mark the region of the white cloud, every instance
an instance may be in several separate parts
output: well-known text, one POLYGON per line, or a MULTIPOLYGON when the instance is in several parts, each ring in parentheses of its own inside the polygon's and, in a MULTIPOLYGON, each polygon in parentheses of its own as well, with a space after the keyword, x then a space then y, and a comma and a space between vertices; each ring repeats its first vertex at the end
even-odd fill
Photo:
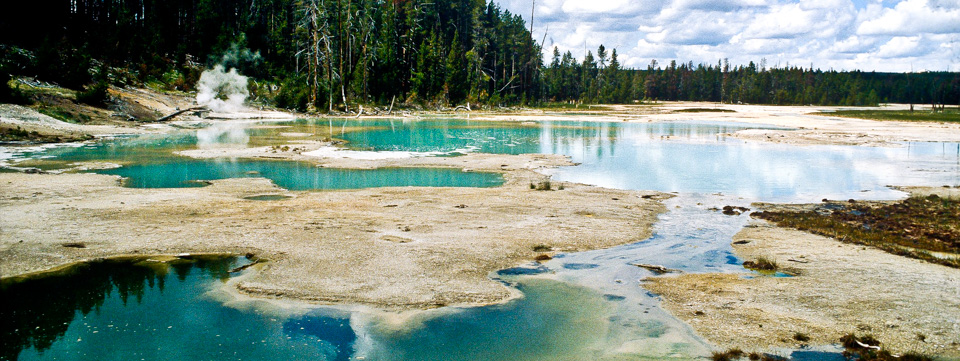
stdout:
POLYGON ((677 8, 686 9, 695 9, 712 11, 725 12, 735 11, 751 7, 757 7, 766 5, 766 1, 762 0, 678 0, 674 3, 677 8))
MULTIPOLYGON (((676 51, 672 46, 660 43, 651 43, 642 39, 637 42, 637 46, 628 53, 629 54, 636 57, 638 61, 642 61, 638 59, 670 59, 676 57, 676 51)), ((640 66, 638 65, 630 65, 633 66, 640 66)))
POLYGON ((790 4, 783 6, 779 6, 766 13, 760 14, 757 17, 747 28, 744 33, 746 37, 758 39, 775 39, 792 38, 806 34, 812 29, 816 19, 814 19, 814 12, 802 10, 798 4, 790 4))
MULTIPOLYGON (((960 69, 960 0, 670 0, 648 1, 626 0, 536 0, 535 38, 538 42, 548 32, 544 52, 549 55, 555 45, 563 52, 570 51, 579 59, 588 50, 595 51, 600 44, 617 49, 625 66, 644 67, 654 58, 664 65, 671 61, 715 64, 721 58, 729 58, 732 64, 744 64, 766 58, 771 65, 788 63, 825 69, 853 69, 885 71, 909 71, 911 64, 933 70, 960 69)), ((502 0, 503 7, 526 18, 530 15, 532 0, 502 0)))
POLYGON ((884 9, 879 17, 865 21, 858 28, 857 33, 863 35, 911 35, 919 33, 932 33, 943 34, 960 32, 960 9, 955 6, 948 1, 942 0, 934 7, 930 7, 926 0, 908 0, 898 4, 892 9, 884 9))
POLYGON ((862 37, 854 35, 833 44, 831 50, 836 53, 847 54, 854 54, 868 52, 872 51, 876 46, 877 41, 871 37, 862 37))
POLYGON ((832 9, 843 8, 852 5, 849 1, 841 0, 806 0, 798 3, 799 7, 805 10, 811 10, 824 9, 828 10, 832 9))
POLYGON ((570 13, 601 13, 620 12, 635 7, 635 1, 627 0, 565 0, 562 6, 562 11, 570 13))
POLYGON ((947 9, 954 9, 952 10, 960 9, 960 0, 931 0, 930 3, 931 7, 938 10, 947 9))
POLYGON ((928 42, 923 42, 921 37, 918 36, 914 37, 894 37, 888 42, 879 47, 875 54, 878 57, 886 59, 895 58, 902 58, 917 57, 925 55, 931 52, 935 48, 928 42))

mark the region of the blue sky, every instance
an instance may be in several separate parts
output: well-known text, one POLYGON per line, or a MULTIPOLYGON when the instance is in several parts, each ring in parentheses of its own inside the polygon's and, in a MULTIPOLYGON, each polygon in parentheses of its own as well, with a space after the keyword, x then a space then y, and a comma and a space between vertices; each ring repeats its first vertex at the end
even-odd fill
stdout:
MULTIPOLYGON (((654 58, 662 65, 671 61, 715 64, 726 57, 735 65, 765 59, 769 66, 798 65, 823 69, 881 71, 960 70, 960 0, 808 0, 802 1, 770 0, 537 0, 533 36, 538 42, 545 37, 546 63, 554 46, 581 59, 585 49, 595 51, 600 44, 616 48, 621 62, 632 67, 646 67, 654 58)), ((497 0, 502 7, 529 19, 534 0, 497 0)))

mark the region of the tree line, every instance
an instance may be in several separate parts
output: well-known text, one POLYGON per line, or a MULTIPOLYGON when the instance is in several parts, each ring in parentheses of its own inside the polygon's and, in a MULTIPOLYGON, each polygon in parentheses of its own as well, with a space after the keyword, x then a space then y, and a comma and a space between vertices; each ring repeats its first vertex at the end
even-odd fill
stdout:
POLYGON ((619 63, 615 49, 608 54, 601 44, 595 57, 592 51, 587 52, 582 62, 578 62, 569 51, 561 56, 558 49, 554 48, 552 59, 544 70, 547 100, 566 102, 611 103, 627 103, 639 100, 684 101, 701 101, 731 103, 789 105, 831 105, 864 106, 887 103, 936 104, 960 104, 960 74, 951 72, 885 73, 854 71, 843 72, 791 66, 767 68, 765 61, 732 67, 726 59, 715 64, 671 63, 662 68, 655 59, 644 69, 625 69, 619 63))
POLYGON ((664 67, 654 61, 644 69, 624 68, 615 49, 600 48, 586 53, 579 62, 570 51, 562 54, 556 49, 545 64, 540 46, 521 17, 484 0, 34 0, 19 4, 23 15, 0 18, 0 65, 5 73, 32 76, 73 88, 102 84, 155 83, 182 90, 191 90, 203 68, 220 63, 254 79, 250 91, 261 100, 282 107, 303 110, 350 110, 358 104, 412 103, 454 105, 468 102, 495 105, 536 105, 548 102, 627 103, 642 100, 685 100, 771 104, 870 105, 884 102, 960 104, 960 74, 947 72, 895 73, 838 72, 792 66, 767 68, 766 64, 730 65, 726 60, 715 64, 671 63, 664 67))

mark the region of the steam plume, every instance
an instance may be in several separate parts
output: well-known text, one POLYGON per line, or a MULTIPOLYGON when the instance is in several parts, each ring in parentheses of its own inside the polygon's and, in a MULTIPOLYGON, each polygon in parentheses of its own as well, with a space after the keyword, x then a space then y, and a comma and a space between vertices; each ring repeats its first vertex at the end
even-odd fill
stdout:
POLYGON ((206 106, 214 111, 221 112, 229 112, 239 110, 243 108, 243 103, 249 95, 247 87, 248 78, 238 74, 235 68, 225 71, 224 65, 217 65, 212 69, 205 70, 201 75, 197 87, 198 92, 196 98, 197 103, 202 106, 206 106))

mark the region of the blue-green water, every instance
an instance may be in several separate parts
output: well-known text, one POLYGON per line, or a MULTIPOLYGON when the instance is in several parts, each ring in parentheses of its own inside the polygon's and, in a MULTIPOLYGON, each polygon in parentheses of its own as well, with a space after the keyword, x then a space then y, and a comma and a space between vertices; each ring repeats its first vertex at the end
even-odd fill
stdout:
POLYGON ((322 168, 305 162, 274 160, 228 159, 197 159, 175 155, 174 151, 194 149, 198 146, 241 146, 247 144, 251 135, 264 132, 257 129, 229 128, 219 131, 184 132, 162 136, 147 136, 123 138, 77 147, 63 147, 49 149, 24 156, 44 159, 47 167, 63 167, 67 164, 81 162, 112 162, 122 164, 120 168, 93 171, 102 174, 118 175, 125 178, 124 186, 138 188, 171 188, 204 186, 206 181, 234 178, 259 177, 270 179, 278 186, 290 190, 355 189, 364 188, 417 186, 424 187, 495 187, 504 184, 501 174, 480 172, 464 172, 458 169, 430 168, 401 168, 355 169, 322 168))
MULTIPOLYGON (((570 149, 593 148, 619 142, 627 138, 644 138, 655 141, 670 137, 688 138, 697 137, 707 137, 716 139, 718 134, 729 133, 744 129, 761 128, 771 128, 716 122, 667 122, 645 123, 581 122, 570 121, 554 122, 503 122, 458 120, 391 121, 387 120, 363 121, 352 123, 353 127, 347 128, 336 136, 349 142, 348 147, 358 150, 430 152, 453 153, 465 151, 498 154, 521 154, 532 153, 573 155, 570 149)), ((333 127, 335 133, 339 128, 333 127)), ((318 125, 324 124, 321 120, 318 125)))
MULTIPOLYGON (((147 265, 108 261, 82 265, 65 275, 48 277, 22 283, 4 282, 1 295, 6 305, 0 311, 3 317, 0 358, 7 360, 43 360, 52 359, 85 360, 254 360, 292 359, 335 360, 353 340, 337 337, 332 330, 328 338, 298 334, 285 328, 287 321, 255 312, 228 307, 208 296, 208 292, 231 276, 229 269, 248 262, 235 258, 195 262, 182 262, 168 266, 160 264, 147 265)), ((339 325, 346 321, 328 317, 315 317, 313 322, 339 325)))
POLYGON ((260 177, 270 179, 279 187, 291 190, 346 189, 413 186, 424 187, 494 187, 503 184, 503 178, 497 173, 465 172, 458 169, 428 168, 383 168, 371 170, 360 169, 321 168, 309 163, 285 161, 221 160, 199 160, 185 159, 180 162, 132 165, 114 169, 96 171, 97 173, 117 175, 125 178, 124 186, 139 188, 172 188, 203 185, 192 181, 201 180, 215 180, 231 178, 260 177))
POLYGON ((198 261, 178 261, 172 265, 131 261, 104 261, 81 265, 64 274, 23 282, 5 281, 0 289, 6 304, 0 311, 3 321, 0 327, 0 360, 90 359, 105 360, 434 360, 574 360, 599 359, 608 351, 601 348, 605 333, 605 319, 611 311, 601 295, 584 288, 547 280, 527 280, 515 285, 528 295, 524 300, 488 307, 468 309, 422 320, 413 328, 395 329, 388 325, 343 311, 321 309, 293 314, 282 314, 282 310, 238 301, 225 308, 219 289, 225 281, 240 274, 230 269, 250 262, 236 257, 198 261))
MULTIPOLYGON (((568 155, 578 166, 551 170, 554 180, 583 183, 618 189, 656 190, 671 192, 732 194, 755 200, 774 202, 818 201, 823 198, 838 199, 858 198, 889 199, 901 196, 886 185, 953 185, 960 177, 960 144, 913 142, 894 147, 826 146, 796 146, 745 142, 722 135, 758 126, 711 122, 618 123, 614 122, 500 122, 457 120, 373 120, 301 121, 286 124, 294 130, 330 134, 348 141, 348 148, 363 151, 398 151, 428 154, 455 155, 470 152, 505 154, 542 153, 568 155)), ((247 160, 200 160, 175 155, 173 151, 209 147, 243 147, 277 130, 233 126, 159 136, 143 136, 78 147, 55 148, 24 156, 45 159, 47 168, 78 162, 101 161, 124 164, 122 168, 97 172, 129 177, 128 187, 179 187, 203 185, 192 181, 242 177, 266 177, 290 190, 359 188, 393 186, 424 186, 491 187, 504 182, 498 174, 460 172, 455 170, 426 168, 358 170, 332 170, 295 162, 247 160)))
POLYGON ((458 153, 468 151, 504 154, 540 153, 567 155, 579 166, 556 169, 553 173, 555 180, 583 183, 618 189, 654 190, 687 193, 725 193, 768 202, 818 201, 823 198, 839 199, 858 198, 888 199, 899 197, 900 193, 888 189, 886 185, 931 185, 956 184, 960 178, 960 143, 905 143, 900 147, 827 146, 796 146, 745 142, 721 134, 762 127, 729 123, 703 122, 614 123, 608 122, 541 122, 524 124, 457 120, 429 121, 368 121, 361 124, 373 130, 343 132, 337 136, 351 142, 347 145, 356 150, 458 153))

